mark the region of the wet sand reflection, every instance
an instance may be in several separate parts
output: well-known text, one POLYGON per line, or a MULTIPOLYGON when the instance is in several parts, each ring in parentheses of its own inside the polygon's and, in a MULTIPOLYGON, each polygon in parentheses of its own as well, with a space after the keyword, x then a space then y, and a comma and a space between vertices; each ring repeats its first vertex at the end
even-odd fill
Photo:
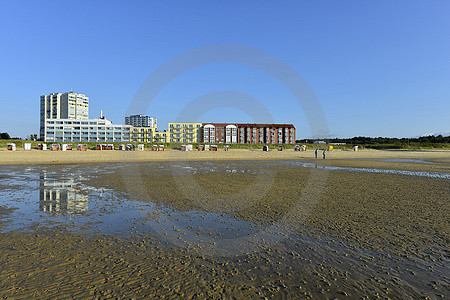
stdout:
POLYGON ((88 210, 89 197, 80 193, 76 187, 74 179, 62 180, 54 179, 47 176, 47 172, 43 170, 40 175, 39 207, 41 211, 52 213, 60 213, 64 215, 81 214, 88 210))

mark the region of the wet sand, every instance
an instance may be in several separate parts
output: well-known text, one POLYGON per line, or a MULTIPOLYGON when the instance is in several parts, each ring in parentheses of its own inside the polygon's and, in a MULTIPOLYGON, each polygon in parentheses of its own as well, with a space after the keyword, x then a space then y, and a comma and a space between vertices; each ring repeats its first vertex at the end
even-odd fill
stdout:
MULTIPOLYGON (((85 163, 120 162, 172 161, 205 161, 228 160, 280 160, 303 159, 314 159, 314 151, 310 150, 303 152, 295 152, 291 149, 282 151, 274 151, 264 152, 258 148, 257 150, 241 149, 231 149, 227 152, 220 150, 216 152, 208 151, 194 151, 184 152, 177 150, 168 149, 162 152, 156 151, 101 151, 89 150, 84 152, 80 151, 41 151, 37 150, 25 151, 21 150, 15 151, 8 151, 5 149, 0 149, 0 165, 37 164, 62 164, 85 163)), ((392 158, 405 159, 418 158, 435 159, 450 158, 450 150, 422 151, 393 151, 371 150, 352 151, 334 150, 327 153, 327 160, 342 159, 375 159, 392 158)), ((321 151, 318 158, 322 158, 321 151)))
MULTIPOLYGON (((346 296, 353 297, 364 295, 400 298, 405 295, 427 295, 414 287, 399 284, 394 276, 388 279, 374 271, 361 277, 357 268, 366 263, 337 260, 313 246, 290 244, 291 249, 276 245, 269 248, 263 248, 257 255, 251 254, 225 259, 182 251, 178 249, 164 248, 152 242, 150 237, 145 237, 125 240, 99 236, 89 237, 62 232, 49 233, 44 232, 31 234, 22 233, 13 235, 2 241, 0 261, 2 268, 0 272, 0 296, 10 298, 84 298, 95 299, 114 298, 127 299, 131 298, 148 299, 186 298, 190 299, 221 298, 260 299, 265 297, 286 298, 327 298, 333 295, 339 298, 346 296)), ((437 283, 436 293, 442 293, 442 287, 437 283)), ((398 272, 392 267, 393 275, 398 272)), ((373 265, 368 258, 367 263, 373 265)))
POLYGON ((448 225, 450 221, 450 181, 446 179, 425 178, 414 176, 394 175, 339 171, 330 172, 289 167, 265 167, 262 162, 259 167, 264 173, 259 174, 213 173, 189 175, 158 171, 148 166, 135 166, 122 173, 99 175, 88 182, 92 185, 113 188, 140 200, 160 203, 183 211, 196 210, 220 213, 226 212, 240 219, 266 224, 278 224, 293 227, 296 232, 305 233, 316 229, 327 235, 354 242, 367 247, 381 248, 398 253, 418 253, 423 245, 435 245, 442 250, 450 240, 448 225), (313 186, 322 180, 322 185, 313 186))
MULTIPOLYGON (((298 167, 299 163, 286 161, 239 161, 150 163, 123 163, 117 167, 113 164, 94 164, 85 166, 90 172, 82 184, 111 191, 116 199, 133 199, 141 203, 152 203, 178 213, 172 218, 161 218, 156 210, 145 212, 144 219, 157 221, 158 226, 151 231, 142 226, 125 235, 74 231, 64 224, 49 228, 38 223, 29 230, 1 231, 0 237, 0 297, 23 298, 230 298, 246 299, 275 298, 311 298, 315 299, 375 297, 390 298, 447 298, 449 294, 448 257, 450 210, 449 204, 450 180, 442 178, 357 172, 337 171, 298 167), (221 214, 250 223, 255 236, 244 228, 240 232, 223 227, 215 231, 200 221, 207 218, 208 213, 216 213, 217 224, 222 223, 221 214), (193 219, 192 211, 201 220, 184 227, 179 215, 186 214, 186 220, 193 219)), ((15 208, 0 205, 0 230, 8 227, 7 217, 15 208)), ((67 178, 73 171, 56 166, 41 166, 58 176, 60 169, 67 178)), ((402 162, 401 168, 418 170, 427 164, 402 162)), ((361 167, 361 161, 348 160, 347 165, 361 167)), ((365 166, 379 166, 379 161, 364 161, 365 166)), ((12 191, 21 187, 4 181, 12 191)), ((10 175, 2 175, 3 180, 15 179, 17 175, 10 175)), ((394 162, 381 162, 387 166, 400 167, 394 162)), ((118 200, 119 207, 126 200, 118 200)), ((20 166, 10 170, 22 170, 20 166)))

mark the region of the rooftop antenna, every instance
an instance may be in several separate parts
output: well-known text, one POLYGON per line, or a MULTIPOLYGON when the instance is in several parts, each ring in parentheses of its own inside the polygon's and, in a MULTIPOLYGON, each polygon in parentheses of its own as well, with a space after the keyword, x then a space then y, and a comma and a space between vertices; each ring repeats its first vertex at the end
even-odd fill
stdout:
POLYGON ((103 118, 102 108, 100 111, 100 119, 104 119, 103 118))

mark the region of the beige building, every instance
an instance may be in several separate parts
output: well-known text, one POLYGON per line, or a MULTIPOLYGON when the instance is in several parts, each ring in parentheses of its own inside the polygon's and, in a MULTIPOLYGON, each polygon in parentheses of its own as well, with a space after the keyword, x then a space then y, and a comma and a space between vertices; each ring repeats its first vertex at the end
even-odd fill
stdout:
POLYGON ((130 132, 131 141, 134 142, 150 143, 153 142, 153 138, 154 134, 156 131, 156 127, 131 127, 130 132))
POLYGON ((130 132, 130 137, 132 142, 151 143, 168 143, 169 135, 169 133, 165 131, 161 132, 157 131, 157 127, 131 127, 130 132))
POLYGON ((169 132, 165 131, 160 132, 156 131, 154 134, 153 138, 153 142, 158 143, 169 143, 170 138, 169 136, 169 132))
POLYGON ((168 123, 169 137, 169 143, 202 143, 202 123, 194 123, 172 122, 168 123))

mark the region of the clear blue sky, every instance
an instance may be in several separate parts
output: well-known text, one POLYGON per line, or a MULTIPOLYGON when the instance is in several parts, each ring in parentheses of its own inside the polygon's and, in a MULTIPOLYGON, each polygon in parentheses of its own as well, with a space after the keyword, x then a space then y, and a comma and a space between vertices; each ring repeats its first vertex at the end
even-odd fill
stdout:
MULTIPOLYGON (((171 59, 192 49, 213 44, 237 44, 261 50, 283 61, 297 71, 313 90, 321 104, 327 120, 331 136, 348 137, 363 135, 370 136, 412 137, 432 133, 444 133, 450 130, 450 5, 449 1, 280 1, 148 1, 2 1, 0 13, 0 131, 23 137, 39 130, 39 96, 53 92, 75 91, 90 96, 90 117, 98 117, 100 108, 115 123, 121 123, 133 97, 146 78, 160 66, 171 59)), ((296 124, 299 139, 312 137, 303 110, 288 89, 275 78, 251 67, 234 63, 214 63, 195 68, 173 79, 154 99, 145 113, 158 118, 160 128, 165 129, 168 122, 176 119, 183 107, 196 98, 209 93, 224 91, 233 91, 251 95, 269 109, 275 122, 296 124)), ((255 122, 247 113, 233 108, 218 108, 203 114, 198 121, 255 122)))

